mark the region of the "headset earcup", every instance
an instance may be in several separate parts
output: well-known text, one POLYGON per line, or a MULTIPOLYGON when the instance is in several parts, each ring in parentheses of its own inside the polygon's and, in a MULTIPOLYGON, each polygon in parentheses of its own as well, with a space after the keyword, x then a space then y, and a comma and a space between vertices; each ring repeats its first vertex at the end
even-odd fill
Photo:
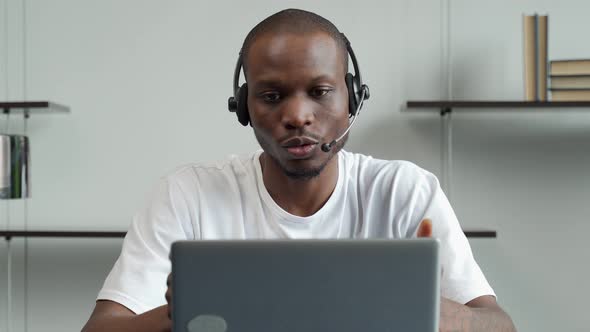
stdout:
POLYGON ((237 103, 237 108, 236 113, 238 120, 243 126, 247 126, 250 121, 248 109, 247 104, 248 92, 248 88, 245 82, 238 90, 236 95, 237 103))
POLYGON ((356 111, 358 104, 358 102, 354 88, 354 78, 352 74, 348 72, 345 76, 345 80, 348 92, 349 102, 349 114, 352 116, 356 115, 356 111))

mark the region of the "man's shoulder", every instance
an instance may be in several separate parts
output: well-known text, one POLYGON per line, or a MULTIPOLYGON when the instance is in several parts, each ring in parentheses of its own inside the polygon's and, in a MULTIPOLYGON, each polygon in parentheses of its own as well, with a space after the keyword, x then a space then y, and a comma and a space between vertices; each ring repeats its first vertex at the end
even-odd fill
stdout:
POLYGON ((430 194, 435 192, 439 186, 439 182, 435 175, 412 162, 404 160, 388 160, 376 158, 358 153, 344 152, 342 157, 344 161, 346 178, 353 182, 355 187, 362 192, 366 191, 375 190, 384 193, 405 196, 420 192, 430 194))
POLYGON ((401 175, 405 176, 418 177, 429 176, 433 174, 410 161, 404 160, 390 160, 375 158, 369 155, 344 151, 342 151, 343 157, 346 167, 346 172, 361 174, 366 173, 370 176, 375 176, 382 173, 396 177, 401 175))
POLYGON ((196 180, 205 178, 209 179, 213 179, 217 177, 225 178, 228 177, 238 177, 248 175, 252 175, 254 171, 254 161, 261 151, 254 151, 256 152, 245 154, 235 154, 227 156, 226 158, 214 161, 198 162, 188 163, 177 167, 162 177, 165 178, 163 179, 177 181, 196 180))

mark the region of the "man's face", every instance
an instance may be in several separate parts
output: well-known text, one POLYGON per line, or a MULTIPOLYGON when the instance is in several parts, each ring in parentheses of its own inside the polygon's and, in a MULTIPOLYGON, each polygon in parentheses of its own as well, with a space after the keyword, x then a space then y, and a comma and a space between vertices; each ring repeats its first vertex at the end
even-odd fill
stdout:
POLYGON ((321 144, 330 142, 342 134, 348 125, 348 94, 344 78, 345 72, 342 53, 337 44, 328 34, 321 32, 303 35, 287 34, 266 34, 258 37, 251 46, 247 57, 248 107, 252 125, 256 138, 267 155, 279 164, 285 174, 293 178, 306 179, 316 176, 331 159, 344 145, 344 141, 339 142, 329 153, 321 151, 321 144))

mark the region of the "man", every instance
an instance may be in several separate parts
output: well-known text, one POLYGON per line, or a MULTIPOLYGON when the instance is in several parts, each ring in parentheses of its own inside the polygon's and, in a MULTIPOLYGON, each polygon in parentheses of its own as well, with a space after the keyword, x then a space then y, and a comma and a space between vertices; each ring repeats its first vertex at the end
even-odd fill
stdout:
POLYGON ((285 10, 269 17, 255 27, 246 38, 241 53, 247 86, 238 92, 246 95, 245 114, 237 114, 242 123, 251 125, 262 150, 248 156, 234 157, 227 161, 207 165, 197 164, 184 167, 163 179, 148 206, 135 217, 124 243, 122 253, 99 294, 95 309, 83 331, 168 331, 170 327, 168 307, 164 299, 170 301, 165 282, 170 270, 168 256, 171 242, 184 239, 311 238, 402 238, 418 236, 435 236, 441 240, 442 276, 441 331, 515 331, 511 320, 496 303, 495 295, 472 256, 468 243, 448 202, 433 175, 408 162, 379 160, 341 150, 347 137, 333 144, 327 153, 320 146, 342 135, 349 125, 350 93, 345 77, 348 70, 347 42, 330 22, 315 14, 299 10, 285 10), (421 220, 432 219, 432 225, 421 220))

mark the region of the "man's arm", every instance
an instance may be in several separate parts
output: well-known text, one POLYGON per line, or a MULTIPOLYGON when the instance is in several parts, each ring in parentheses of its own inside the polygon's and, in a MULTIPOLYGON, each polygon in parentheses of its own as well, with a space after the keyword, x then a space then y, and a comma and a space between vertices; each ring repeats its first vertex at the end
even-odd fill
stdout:
POLYGON ((164 305, 136 316, 136 314, 121 304, 112 301, 100 300, 95 303, 97 304, 89 320, 81 331, 84 332, 101 332, 105 331, 114 332, 140 331, 147 332, 168 332, 172 329, 168 311, 168 305, 164 305))
MULTIPOLYGON (((516 329, 509 315, 503 311, 497 303, 495 297, 490 295, 475 298, 464 305, 445 298, 441 298, 439 329, 440 332, 462 332, 473 331, 516 332, 516 329)), ((428 219, 424 219, 420 224, 417 233, 417 237, 432 237, 432 222, 428 219)))
POLYGON ((444 332, 454 332, 481 331, 516 332, 516 329, 511 319, 500 307, 497 303, 495 297, 490 295, 478 297, 464 305, 442 297, 441 302, 439 331, 444 332))

